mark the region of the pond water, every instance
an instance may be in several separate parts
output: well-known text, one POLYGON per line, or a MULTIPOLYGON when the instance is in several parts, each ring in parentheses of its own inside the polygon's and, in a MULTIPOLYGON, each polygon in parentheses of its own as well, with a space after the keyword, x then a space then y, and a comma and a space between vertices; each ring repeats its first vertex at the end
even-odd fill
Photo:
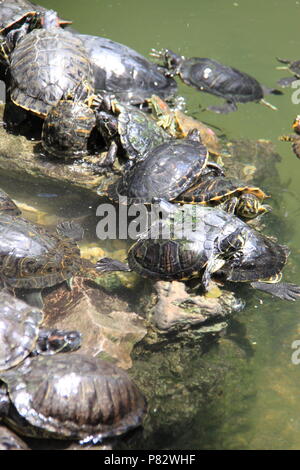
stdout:
MULTIPOLYGON (((275 87, 277 81, 289 73, 277 70, 277 57, 299 60, 299 34, 300 0, 270 0, 266 2, 242 0, 188 0, 184 2, 177 0, 152 1, 130 0, 123 2, 115 0, 92 0, 84 2, 45 0, 43 6, 57 10, 62 17, 72 19, 74 28, 83 33, 104 36, 127 45, 148 57, 150 49, 167 47, 187 57, 195 56, 212 58, 251 74, 268 87, 275 87)), ((239 344, 246 340, 250 350, 236 364, 233 357, 232 369, 224 379, 222 392, 215 402, 196 410, 192 420, 181 424, 180 431, 172 434, 172 442, 157 424, 153 425, 154 435, 150 441, 153 448, 220 449, 300 449, 300 403, 299 398, 300 366, 292 363, 292 343, 300 338, 300 303, 289 303, 257 294, 248 301, 245 309, 231 323, 223 341, 232 340, 239 344)), ((180 83, 179 92, 186 98, 188 112, 218 129, 230 139, 270 139, 283 160, 276 165, 282 184, 276 195, 280 205, 273 208, 288 229, 276 234, 281 242, 289 246, 291 253, 285 272, 285 280, 300 284, 300 189, 299 180, 300 162, 292 152, 289 144, 277 141, 280 135, 291 133, 291 123, 300 110, 299 105, 293 104, 291 97, 294 90, 286 88, 283 96, 267 96, 268 101, 277 106, 279 111, 273 111, 258 103, 240 104, 237 112, 222 116, 207 112, 202 113, 201 108, 220 101, 210 95, 202 94, 180 83)), ((52 204, 57 216, 65 211, 62 198, 55 193, 51 199, 45 188, 31 189, 36 204, 43 199, 52 204)), ((192 352, 185 368, 197 369, 197 357, 192 352)), ((221 353, 217 346, 209 352, 213 360, 221 353)), ((146 444, 141 437, 136 446, 146 448, 146 444)), ((81 213, 88 209, 88 203, 82 202, 81 213)), ((75 208, 70 207, 70 216, 74 216, 75 208)))

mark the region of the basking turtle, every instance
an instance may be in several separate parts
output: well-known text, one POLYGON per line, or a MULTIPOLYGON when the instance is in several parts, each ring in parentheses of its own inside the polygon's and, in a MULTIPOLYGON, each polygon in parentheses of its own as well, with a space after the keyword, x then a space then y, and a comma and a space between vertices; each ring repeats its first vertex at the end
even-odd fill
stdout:
POLYGON ((293 61, 287 59, 277 58, 277 60, 281 63, 286 64, 285 66, 277 67, 278 70, 288 70, 294 75, 292 76, 283 78, 278 81, 276 83, 282 87, 286 87, 290 86, 294 82, 300 79, 300 60, 294 61, 293 61))
POLYGON ((195 186, 178 196, 174 202, 187 203, 194 203, 213 206, 217 205, 221 205, 223 210, 235 214, 240 217, 247 219, 251 219, 270 210, 270 206, 262 205, 261 202, 268 197, 259 187, 245 183, 236 179, 221 175, 217 175, 212 171, 200 177, 195 186))
POLYGON ((298 115, 294 121, 292 125, 292 127, 296 135, 285 135, 280 137, 279 140, 284 141, 292 142, 292 149, 295 154, 299 159, 300 157, 300 115, 298 115))
POLYGON ((82 42, 87 52, 92 65, 95 78, 95 87, 97 92, 109 92, 114 94, 119 101, 128 104, 140 104, 144 102, 146 98, 150 98, 152 94, 156 94, 164 99, 172 98, 177 93, 177 86, 176 81, 165 74, 165 69, 159 67, 134 50, 124 45, 102 37, 79 34, 75 34, 82 42))
POLYGON ((208 162, 208 153, 207 149, 201 142, 198 130, 192 130, 185 139, 171 139, 164 143, 157 146, 153 149, 145 154, 143 160, 138 162, 128 171, 114 184, 110 185, 107 190, 107 194, 113 201, 118 201, 120 197, 125 196, 128 203, 147 203, 151 202, 153 198, 163 198, 169 201, 175 200, 181 194, 187 190, 195 184, 201 174, 209 169, 215 168, 218 173, 223 175, 223 170, 215 163, 208 162))
POLYGON ((13 216, 17 216, 21 214, 21 211, 8 195, 8 194, 1 189, 0 190, 0 213, 5 212, 5 213, 13 216))
POLYGON ((65 331, 54 329, 47 329, 39 328, 43 320, 43 315, 42 311, 29 305, 21 300, 2 290, 0 293, 0 373, 4 371, 12 368, 24 361, 29 355, 47 354, 53 354, 58 352, 62 352, 72 351, 79 348, 81 343, 81 336, 79 332, 75 331, 65 331))
POLYGON ((295 300, 300 299, 300 286, 292 284, 279 282, 282 269, 286 263, 289 251, 286 247, 273 242, 272 240, 251 228, 240 219, 220 209, 200 206, 183 206, 179 209, 163 201, 161 208, 168 215, 161 220, 157 220, 132 246, 128 252, 128 265, 105 257, 97 263, 97 268, 100 272, 113 271, 134 271, 153 280, 186 280, 195 277, 201 278, 202 284, 206 291, 209 287, 209 282, 212 277, 235 282, 248 282, 253 287, 271 294, 285 300, 295 300))
POLYGON ((164 49, 160 51, 153 50, 151 55, 163 60, 163 65, 169 72, 170 76, 179 75, 184 83, 201 91, 210 93, 226 100, 225 106, 211 106, 206 108, 215 112, 224 114, 237 110, 236 102, 244 103, 252 101, 260 102, 275 110, 278 109, 264 100, 264 93, 282 94, 283 93, 275 89, 268 89, 264 87, 253 77, 232 67, 226 66, 212 59, 204 58, 187 58, 178 55, 168 49, 164 49))
POLYGON ((48 155, 58 158, 69 159, 81 157, 87 155, 92 144, 93 138, 93 132, 96 128, 96 118, 95 113, 91 106, 92 97, 89 94, 88 86, 85 93, 88 97, 82 100, 82 86, 79 91, 75 90, 74 95, 70 94, 64 99, 61 100, 50 109, 43 123, 41 141, 43 148, 48 155))
POLYGON ((162 129, 151 116, 131 105, 123 104, 113 99, 111 100, 109 96, 105 96, 101 107, 96 112, 97 126, 101 134, 106 141, 109 147, 108 153, 105 159, 101 164, 104 167, 112 167, 120 147, 128 160, 127 169, 131 164, 143 159, 146 153, 152 150, 159 145, 170 140, 169 134, 162 129))
POLYGON ((22 39, 16 46, 11 55, 10 66, 11 83, 10 88, 11 99, 17 105, 43 118, 47 115, 52 106, 56 105, 63 96, 74 91, 82 83, 84 89, 87 82, 93 90, 94 79, 91 65, 86 51, 80 39, 71 33, 59 27, 56 12, 50 10, 45 12, 42 18, 42 28, 33 30, 22 39))
POLYGON ((37 438, 49 438, 79 440, 83 443, 91 442, 95 444, 103 438, 117 436, 122 434, 141 425, 146 411, 146 401, 144 397, 125 371, 108 362, 80 354, 56 354, 58 355, 27 359, 19 366, 0 374, 3 383, 0 402, 0 414, 8 425, 20 434, 37 438))
POLYGON ((57 228, 57 233, 50 232, 45 228, 20 217, 14 217, 0 212, 0 279, 5 286, 14 289, 23 289, 26 296, 26 301, 32 305, 42 307, 41 289, 52 286, 64 281, 70 282, 73 275, 80 272, 92 272, 93 266, 80 257, 80 251, 76 241, 82 237, 82 229, 76 223, 62 223, 57 228))

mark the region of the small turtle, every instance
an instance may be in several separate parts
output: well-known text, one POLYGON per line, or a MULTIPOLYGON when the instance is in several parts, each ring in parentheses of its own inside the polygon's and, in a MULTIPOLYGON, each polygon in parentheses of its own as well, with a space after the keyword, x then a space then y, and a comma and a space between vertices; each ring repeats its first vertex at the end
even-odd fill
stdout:
POLYGON ((40 310, 29 305, 23 301, 13 296, 7 292, 1 290, 0 295, 0 373, 4 371, 12 368, 24 361, 29 355, 34 356, 40 354, 50 355, 59 352, 66 352, 75 350, 79 348, 81 343, 81 336, 79 332, 75 331, 65 331, 54 329, 46 329, 40 328, 43 318, 43 312, 40 310))
POLYGON ((125 196, 128 203, 147 203, 151 202, 153 198, 163 198, 169 201, 175 200, 181 194, 187 190, 195 184, 201 174, 209 168, 215 168, 218 173, 223 175, 223 170, 216 164, 208 161, 208 153, 207 149, 201 142, 200 136, 198 130, 192 130, 185 139, 172 139, 164 143, 157 146, 153 149, 145 154, 143 160, 138 162, 128 171, 114 184, 110 185, 107 190, 107 194, 113 201, 118 201, 120 197, 125 196))
POLYGON ((6 424, 20 434, 37 438, 49 438, 78 440, 82 443, 90 442, 95 444, 104 438, 118 436, 141 425, 146 411, 146 399, 129 377, 127 373, 111 363, 79 354, 56 354, 58 355, 27 359, 19 366, 0 374, 0 378, 4 382, 1 390, 0 411, 6 424))
POLYGON ((0 213, 6 212, 5 213, 13 216, 17 216, 21 214, 21 211, 8 195, 8 194, 1 189, 0 190, 0 213))
POLYGON ((227 281, 240 282, 247 282, 253 287, 285 300, 300 300, 300 286, 292 284, 279 282, 282 269, 286 263, 289 251, 286 247, 273 242, 272 240, 251 228, 240 219, 220 209, 200 206, 184 206, 177 208, 163 201, 163 210, 167 213, 166 217, 153 223, 150 228, 131 247, 128 252, 128 265, 109 258, 104 258, 97 263, 97 268, 100 272, 113 271, 134 271, 153 280, 186 280, 195 277, 200 278, 204 289, 208 290, 211 277, 227 281))
POLYGON ((79 34, 75 34, 82 42, 87 51, 90 60, 92 64, 95 78, 95 87, 97 92, 102 93, 103 91, 113 93, 120 102, 127 104, 141 104, 154 93, 165 99, 173 98, 177 91, 177 86, 176 81, 165 74, 165 69, 159 67, 134 50, 124 45, 102 37, 79 34))
POLYGON ((52 107, 58 103, 66 94, 71 93, 82 83, 84 88, 86 81, 90 86, 93 90, 94 79, 91 65, 86 51, 80 39, 71 33, 59 27, 56 12, 50 10, 45 12, 42 18, 42 28, 33 30, 18 42, 11 55, 10 64, 10 73, 11 79, 10 90, 11 100, 18 106, 35 114, 40 117, 44 118, 52 107))
POLYGON ((295 154, 299 159, 300 157, 300 115, 298 115, 294 121, 292 125, 292 127, 296 135, 284 135, 279 138, 279 140, 284 141, 292 142, 292 149, 295 154))
POLYGON ((245 219, 251 219, 267 212, 271 209, 270 206, 262 205, 261 201, 268 197, 259 187, 247 184, 236 179, 220 175, 216 175, 214 170, 200 177, 195 186, 178 196, 174 202, 187 203, 194 203, 213 206, 221 204, 223 210, 227 211, 245 219))
POLYGON ((276 111, 277 108, 264 100, 264 93, 282 94, 283 93, 275 89, 268 89, 264 87, 254 78, 249 75, 234 68, 221 64, 213 59, 203 58, 187 58, 178 55, 168 49, 164 49, 160 51, 152 50, 151 55, 163 60, 163 64, 169 72, 170 76, 179 75, 184 83, 201 91, 210 93, 226 100, 225 106, 211 106, 206 108, 215 112, 224 114, 237 110, 236 103, 240 102, 244 103, 252 101, 261 102, 276 111))
POLYGON ((96 111, 97 126, 101 134, 108 144, 109 148, 106 158, 101 164, 104 168, 112 167, 117 155, 119 148, 123 149, 123 152, 128 160, 127 169, 134 163, 143 159, 146 153, 152 150, 159 145, 170 140, 169 134, 162 129, 151 116, 131 105, 123 104, 106 95, 100 110, 96 111), (107 109, 103 110, 104 106, 107 109))
POLYGON ((95 113, 91 106, 92 98, 88 90, 83 94, 87 94, 87 98, 82 100, 82 91, 81 86, 79 92, 74 91, 74 97, 71 93, 64 99, 61 100, 50 109, 43 123, 41 140, 42 146, 47 154, 56 158, 71 159, 81 157, 87 155, 92 145, 93 137, 93 132, 96 128, 96 118, 95 113))
POLYGON ((292 85, 292 83, 300 79, 300 60, 294 61, 289 60, 280 58, 277 58, 277 61, 281 63, 286 64, 285 66, 277 67, 277 70, 286 70, 288 69, 293 75, 294 76, 282 78, 278 82, 277 80, 277 84, 284 88, 292 85))
POLYGON ((45 228, 19 217, 14 217, 0 212, 0 279, 5 286, 12 289, 23 289, 26 296, 26 301, 32 305, 42 307, 41 289, 52 286, 64 281, 70 282, 73 275, 80 272, 93 274, 93 265, 80 257, 80 250, 75 240, 82 238, 82 228, 75 223, 67 222, 58 225, 56 233, 52 233, 45 228))

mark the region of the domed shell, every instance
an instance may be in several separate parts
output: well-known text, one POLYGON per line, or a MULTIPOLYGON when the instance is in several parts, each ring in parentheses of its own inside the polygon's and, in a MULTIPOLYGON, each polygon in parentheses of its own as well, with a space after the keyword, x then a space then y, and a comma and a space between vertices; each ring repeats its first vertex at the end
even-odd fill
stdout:
POLYGON ((25 420, 8 418, 11 425, 20 433, 28 436, 49 437, 64 439, 80 439, 85 442, 91 441, 95 443, 105 437, 120 435, 140 425, 146 411, 146 400, 135 384, 131 380, 126 372, 107 362, 80 354, 55 355, 57 356, 37 357, 26 361, 18 368, 1 374, 1 378, 7 385, 9 396, 17 411, 25 420))
POLYGON ((0 294, 0 370, 3 371, 15 366, 24 360, 34 348, 38 337, 39 326, 43 320, 43 313, 39 310, 30 306, 21 300, 3 291, 0 294))
POLYGON ((120 182, 113 186, 108 188, 108 195, 113 199, 117 199, 116 194, 127 197, 129 201, 136 202, 151 202, 152 198, 163 198, 170 201, 193 185, 203 170, 207 163, 208 152, 206 147, 199 142, 188 139, 174 139, 159 145, 145 155, 144 159, 136 164, 131 170, 124 175, 120 182))
POLYGON ((90 62, 85 49, 81 41, 71 33, 58 27, 53 27, 49 29, 36 29, 24 37, 16 47, 11 56, 11 64, 10 69, 12 81, 11 86, 11 98, 14 103, 42 117, 46 116, 48 112, 66 93, 71 92, 82 82, 88 82, 93 89, 94 78, 90 62))

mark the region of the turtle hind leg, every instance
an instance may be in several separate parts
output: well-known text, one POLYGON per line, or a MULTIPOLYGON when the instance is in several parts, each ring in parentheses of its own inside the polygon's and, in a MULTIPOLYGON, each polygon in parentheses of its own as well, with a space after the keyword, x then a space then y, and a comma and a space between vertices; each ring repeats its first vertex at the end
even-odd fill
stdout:
POLYGON ((252 287, 263 291, 268 293, 281 299, 291 301, 300 300, 300 286, 290 283, 281 282, 279 283, 270 283, 257 281, 259 282, 250 283, 252 287))
POLYGON ((57 225, 56 229, 59 235, 70 238, 76 241, 79 241, 83 239, 84 235, 84 230, 82 226, 78 223, 71 220, 72 221, 66 221, 62 222, 57 225))
POLYGON ((293 83, 299 79, 296 77, 285 77, 277 81, 277 84, 283 88, 291 86, 292 84, 293 83))
POLYGON ((123 271, 130 272, 131 270, 128 265, 117 260, 116 260, 109 258, 101 258, 96 264, 96 271, 100 272, 104 272, 123 271))
POLYGON ((237 111, 237 107, 235 103, 232 101, 226 101, 224 105, 222 106, 210 106, 205 109, 220 114, 227 114, 231 112, 237 111))

